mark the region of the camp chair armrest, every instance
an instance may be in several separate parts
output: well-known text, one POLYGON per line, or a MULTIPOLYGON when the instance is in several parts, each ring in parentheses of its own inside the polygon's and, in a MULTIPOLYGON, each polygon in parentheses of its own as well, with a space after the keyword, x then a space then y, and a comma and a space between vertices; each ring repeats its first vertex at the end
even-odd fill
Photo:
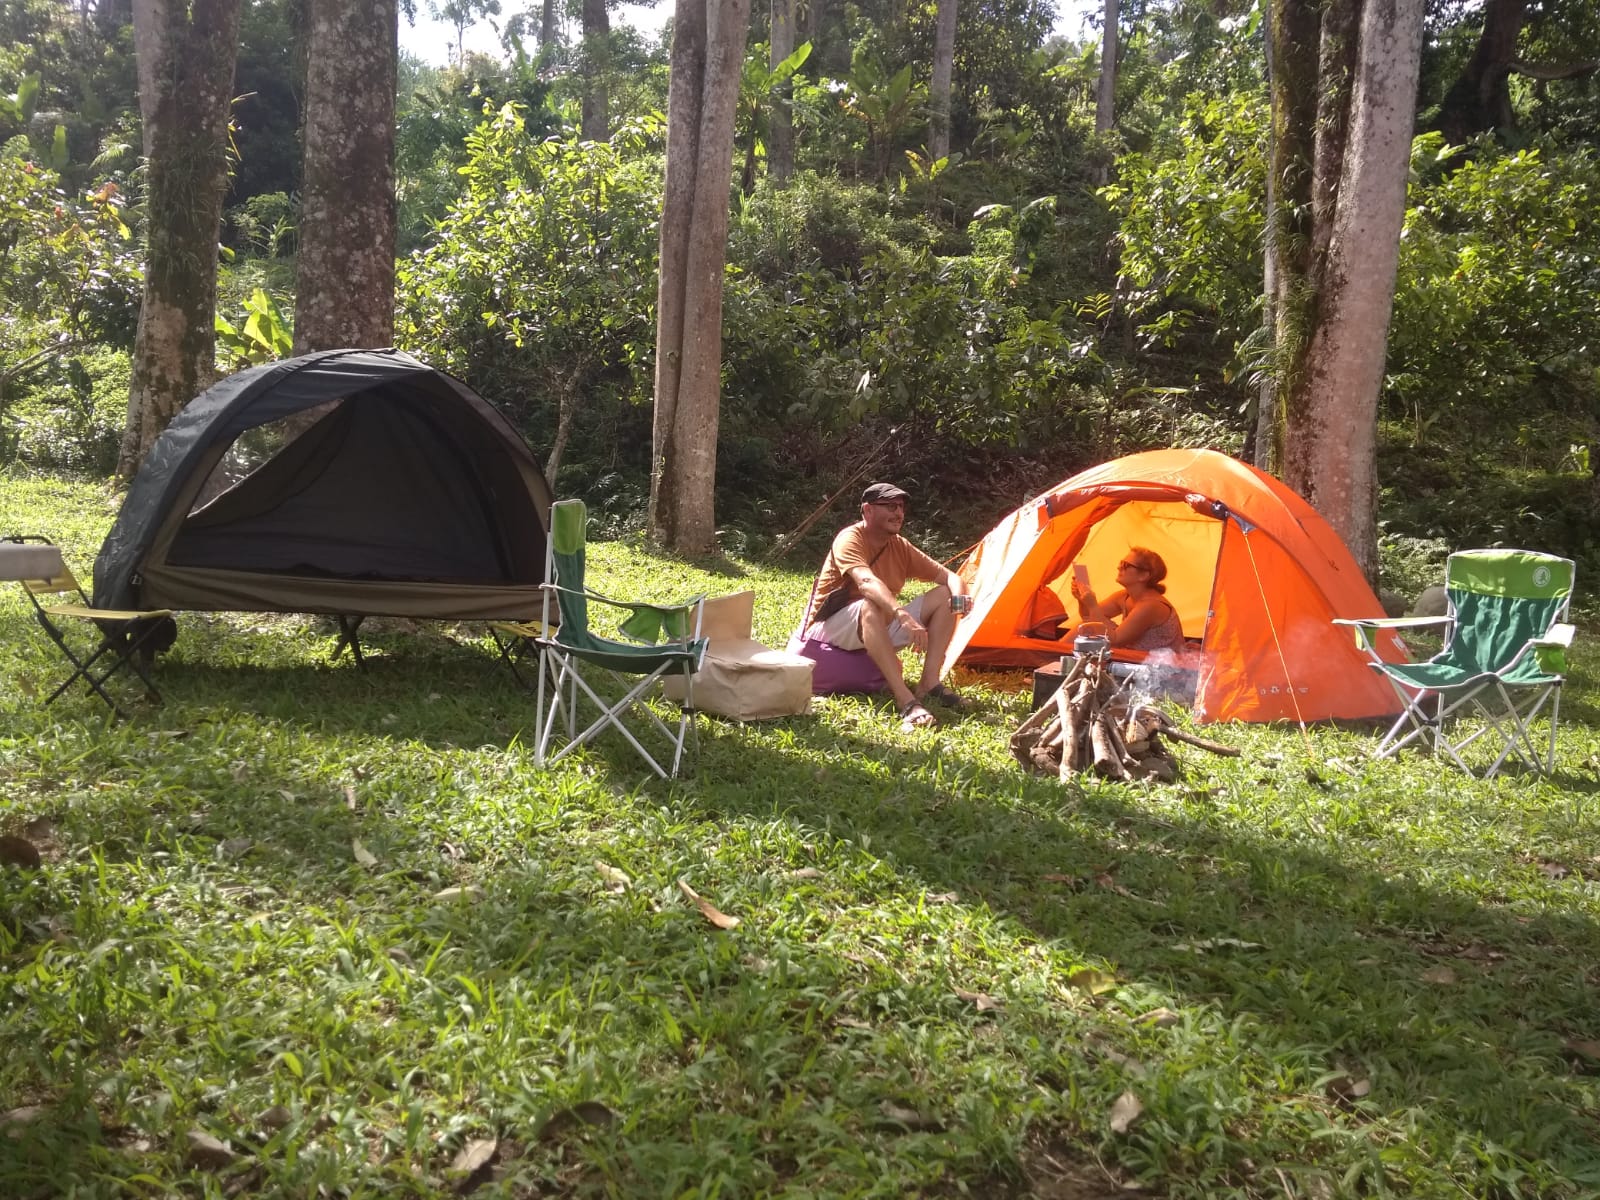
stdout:
POLYGON ((1385 630, 1393 631, 1404 629, 1453 624, 1453 618, 1448 616, 1421 617, 1333 619, 1332 624, 1352 628, 1358 649, 1377 659, 1376 633, 1385 630))
POLYGON ((639 601, 633 602, 614 599, 587 588, 580 590, 563 588, 558 584, 544 583, 546 591, 584 597, 588 601, 597 602, 630 614, 619 623, 621 634, 632 641, 645 645, 661 644, 665 640, 684 645, 698 636, 705 594, 701 594, 670 604, 639 601))
POLYGON ((80 618, 96 621, 126 622, 157 619, 174 616, 173 610, 162 609, 150 610, 122 610, 102 609, 78 605, 42 605, 43 611, 52 616, 80 618))
POLYGON ((1378 629, 1393 629, 1419 627, 1449 623, 1453 621, 1452 617, 1442 615, 1427 617, 1370 618, 1347 619, 1343 618, 1334 618, 1332 623, 1337 625, 1378 629))
POLYGON ((1551 626, 1543 637, 1532 639, 1529 644, 1533 651, 1541 671, 1553 675, 1564 674, 1566 670, 1566 652, 1570 648, 1575 632, 1575 625, 1559 623, 1551 626))

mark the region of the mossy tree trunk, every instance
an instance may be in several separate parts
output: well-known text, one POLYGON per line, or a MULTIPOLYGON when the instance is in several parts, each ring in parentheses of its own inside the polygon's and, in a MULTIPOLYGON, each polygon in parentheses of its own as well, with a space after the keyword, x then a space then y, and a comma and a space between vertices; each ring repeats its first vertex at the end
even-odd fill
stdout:
MULTIPOLYGON (((770 176, 779 187, 787 186, 793 172, 794 150, 794 131, 790 101, 793 89, 791 81, 785 80, 771 107, 767 147, 770 176)), ((771 0, 770 12, 771 30, 769 63, 775 71, 796 49, 796 0, 771 0)))
POLYGON ((346 347, 385 348, 393 343, 396 207, 393 175, 398 15, 396 0, 309 0, 303 186, 296 275, 295 354, 346 347))
POLYGON ((581 135, 585 140, 602 141, 609 138, 609 108, 608 79, 611 68, 611 29, 606 0, 581 0, 581 19, 583 43, 582 68, 581 135))
POLYGON ((130 480, 155 441, 176 413, 215 378, 215 313, 220 222, 227 177, 228 128, 241 15, 241 0, 134 0, 133 11, 146 172, 147 245, 143 293, 132 364, 127 421, 119 450, 118 477, 130 480))
POLYGON ((714 488, 720 400, 722 294, 730 200, 734 121, 749 14, 749 0, 678 0, 675 12, 668 103, 667 157, 661 227, 651 488, 649 518, 653 533, 667 549, 700 556, 715 549, 714 488))
POLYGON ((1383 375, 1415 110, 1425 0, 1271 0, 1272 113, 1270 255, 1277 372, 1257 446, 1269 466, 1319 510, 1346 542, 1369 577, 1376 577, 1376 408, 1383 375))
POLYGON ((958 0, 937 0, 935 35, 929 94, 930 107, 929 154, 933 162, 947 157, 950 149, 951 101, 954 44, 957 26, 958 0))

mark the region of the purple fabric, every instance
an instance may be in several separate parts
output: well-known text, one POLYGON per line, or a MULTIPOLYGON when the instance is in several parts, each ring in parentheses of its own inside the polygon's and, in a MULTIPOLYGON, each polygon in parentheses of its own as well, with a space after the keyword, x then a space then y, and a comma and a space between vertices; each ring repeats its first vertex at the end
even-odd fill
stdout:
POLYGON ((818 696, 840 693, 866 693, 887 691, 887 681, 865 651, 844 650, 822 641, 806 639, 796 633, 789 642, 788 650, 813 660, 812 692, 818 696))

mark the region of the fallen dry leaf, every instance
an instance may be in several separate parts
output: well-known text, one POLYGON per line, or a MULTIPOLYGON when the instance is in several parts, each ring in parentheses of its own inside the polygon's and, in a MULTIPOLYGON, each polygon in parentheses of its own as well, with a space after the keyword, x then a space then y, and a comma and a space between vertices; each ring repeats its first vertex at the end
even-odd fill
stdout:
POLYGON ((1109 1123, 1111 1131, 1118 1134, 1125 1133, 1142 1112, 1142 1103, 1132 1091, 1124 1091, 1112 1106, 1109 1123))
POLYGON ((362 843, 359 839, 353 839, 352 848, 355 859, 361 865, 369 868, 375 866, 378 860, 362 843))
POLYGON ((189 1165, 206 1170, 220 1170, 233 1164, 240 1157, 223 1142, 202 1131, 190 1130, 187 1134, 188 1149, 184 1158, 189 1165))
POLYGON ((807 880, 823 878, 823 872, 815 867, 805 867, 787 872, 786 877, 792 880, 807 880))
POLYGON ((736 928, 741 924, 741 919, 723 913, 697 893, 683 877, 677 881, 680 890, 700 911, 711 924, 720 929, 729 930, 736 928))
POLYGON ((981 1012, 1002 1009, 1004 1005, 1004 1001, 984 993, 956 989, 955 993, 957 997, 974 1005, 977 1011, 981 1012))
POLYGON ((433 898, 437 900, 451 900, 460 899, 481 900, 484 895, 483 889, 475 885, 447 887, 435 893, 433 898))
POLYGON ((1347 1074, 1340 1074, 1327 1082, 1326 1091, 1330 1098, 1345 1102, 1352 1102, 1363 1098, 1370 1094, 1372 1087, 1370 1080, 1353 1078, 1347 1074))
POLYGON ((1041 876, 1042 881, 1063 884, 1071 886, 1080 882, 1078 877, 1072 875, 1059 873, 1047 873, 1041 876))
POLYGON ((540 1129, 538 1139, 545 1141, 551 1140, 574 1128, 584 1125, 600 1127, 612 1124, 617 1119, 614 1113, 599 1101, 584 1101, 570 1108, 559 1111, 551 1116, 540 1129))
POLYGON ((487 1164, 494 1156, 498 1148, 497 1138, 469 1140, 456 1155, 452 1161, 450 1169, 453 1171, 471 1174, 487 1164))
POLYGON ((0 835, 0 865, 15 866, 37 870, 42 864, 42 856, 38 848, 27 839, 13 835, 0 835))
POLYGON ((1217 949, 1229 948, 1247 950, 1265 949, 1264 944, 1228 937, 1207 938, 1193 943, 1178 943, 1171 946, 1174 951, 1189 951, 1201 953, 1217 949))
POLYGON ((1600 1064, 1600 1040, 1572 1038, 1563 1043, 1563 1048, 1578 1057, 1592 1064, 1600 1064))
POLYGON ((595 860, 594 865, 603 880, 618 891, 626 890, 632 883, 631 877, 625 872, 600 860, 595 860))
POLYGON ((1116 985, 1114 977, 1103 972, 1090 968, 1080 968, 1065 977, 1064 982, 1067 987, 1097 995, 1112 989, 1116 985))
POLYGON ((888 1122, 902 1126, 909 1130, 918 1131, 941 1131, 945 1126, 936 1118, 927 1116, 915 1109, 902 1106, 891 1101, 883 1101, 879 1107, 879 1111, 888 1122))
POLYGON ((5 1136, 14 1138, 22 1136, 27 1126, 46 1113, 45 1107, 29 1105, 13 1109, 0 1115, 0 1130, 5 1136))
POLYGON ((1420 977, 1422 981, 1442 985, 1450 985, 1457 982, 1457 977, 1454 971, 1448 966, 1438 965, 1423 972, 1420 977))

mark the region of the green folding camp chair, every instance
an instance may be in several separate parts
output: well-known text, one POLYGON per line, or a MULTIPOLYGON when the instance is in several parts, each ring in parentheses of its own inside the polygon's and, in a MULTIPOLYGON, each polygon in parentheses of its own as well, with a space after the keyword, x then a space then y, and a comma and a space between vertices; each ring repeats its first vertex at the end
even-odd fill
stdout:
POLYGON ((95 608, 60 555, 59 550, 46 538, 34 536, 10 536, 0 539, 0 577, 20 583, 32 605, 39 624, 75 669, 44 701, 51 704, 80 679, 119 717, 127 717, 104 685, 114 675, 125 668, 141 680, 152 703, 161 699, 143 664, 152 660, 155 652, 171 644, 174 629, 171 610, 115 610, 95 608), (93 631, 93 641, 68 636, 67 630, 80 621, 93 631), (54 598, 66 596, 65 604, 54 598))
POLYGON ((1405 707, 1374 753, 1386 757, 1421 738, 1471 774, 1461 752, 1480 737, 1497 733, 1501 748, 1483 777, 1492 777, 1512 757, 1536 771, 1553 771, 1561 688, 1574 627, 1566 622, 1576 575, 1572 560, 1530 551, 1486 549, 1453 553, 1446 562, 1447 615, 1442 617, 1336 621, 1354 628, 1358 643, 1374 657, 1372 665, 1391 682, 1405 707), (1387 663, 1377 659, 1373 638, 1376 630, 1443 625, 1446 640, 1440 653, 1421 663, 1387 663), (1540 714, 1548 719, 1548 743, 1542 754, 1530 727, 1540 714), (1475 712, 1484 725, 1449 733, 1447 723, 1475 712))
POLYGON ((536 762, 553 763, 610 728, 615 728, 663 779, 676 775, 681 764, 686 737, 693 726, 693 676, 703 659, 708 641, 700 636, 703 595, 672 605, 618 602, 585 588, 586 507, 581 500, 564 500, 552 505, 547 550, 542 623, 547 629, 559 623, 553 636, 534 638, 539 655, 536 762), (675 733, 643 702, 649 689, 667 674, 681 673, 685 692, 675 733), (623 721, 632 712, 666 737, 672 748, 670 770, 664 768, 623 721), (600 636, 590 630, 591 601, 627 612, 618 629, 626 641, 600 636), (580 672, 581 663, 598 669, 623 692, 620 699, 608 702, 580 672), (601 714, 580 733, 577 727, 580 694, 587 697, 601 714), (565 744, 552 756, 548 754, 559 720, 564 726, 565 744))

